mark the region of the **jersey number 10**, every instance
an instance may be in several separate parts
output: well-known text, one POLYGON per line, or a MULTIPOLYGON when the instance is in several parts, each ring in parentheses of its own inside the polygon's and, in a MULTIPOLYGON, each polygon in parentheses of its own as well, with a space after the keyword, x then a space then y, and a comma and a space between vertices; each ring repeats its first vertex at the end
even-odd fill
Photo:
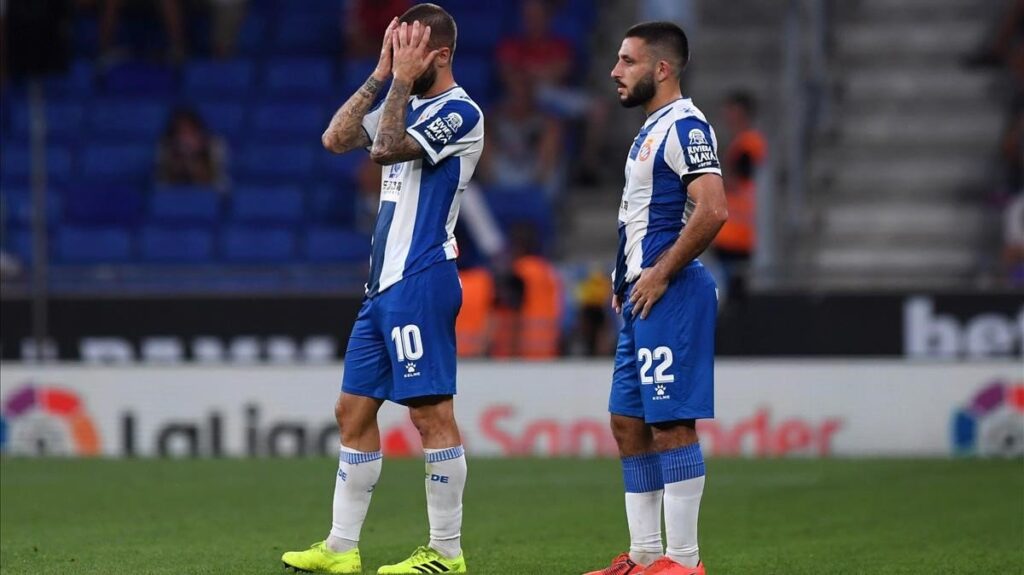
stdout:
POLYGON ((411 324, 404 326, 398 326, 394 327, 391 333, 391 337, 395 345, 397 358, 399 362, 410 361, 415 361, 419 359, 423 356, 423 346, 420 331, 417 325, 411 324))

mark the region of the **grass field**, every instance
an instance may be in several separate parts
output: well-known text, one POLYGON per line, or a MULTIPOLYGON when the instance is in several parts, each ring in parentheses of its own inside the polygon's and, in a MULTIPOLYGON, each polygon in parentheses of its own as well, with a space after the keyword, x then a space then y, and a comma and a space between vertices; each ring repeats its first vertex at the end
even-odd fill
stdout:
MULTIPOLYGON (((1024 573, 1024 463, 1020 461, 921 461, 711 460, 702 514, 701 549, 711 574, 837 574, 958 573, 1011 575, 1024 573)), ((280 553, 322 539, 328 531, 335 462, 324 460, 99 461, 4 459, 0 465, 0 570, 5 574, 281 574, 280 553)), ((628 545, 617 461, 602 460, 477 460, 471 460, 463 540, 471 572, 478 575, 575 574, 599 566, 628 545)), ((364 573, 374 573, 378 565, 403 558, 425 539, 426 523, 421 461, 387 460, 363 534, 364 573)))

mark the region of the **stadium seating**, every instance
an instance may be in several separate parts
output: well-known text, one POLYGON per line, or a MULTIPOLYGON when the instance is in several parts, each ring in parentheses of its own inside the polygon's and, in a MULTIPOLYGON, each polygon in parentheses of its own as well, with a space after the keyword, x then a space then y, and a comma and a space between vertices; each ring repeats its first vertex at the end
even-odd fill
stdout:
POLYGON ((268 227, 257 227, 229 225, 221 231, 220 246, 221 253, 225 260, 232 263, 251 264, 258 264, 283 263, 291 261, 296 253, 296 236, 294 230, 288 228, 268 227))
POLYGON ((139 244, 141 257, 146 261, 160 263, 190 263, 194 264, 210 262, 213 258, 214 248, 213 234, 209 229, 201 228, 169 228, 157 226, 148 226, 141 229, 139 244))
MULTIPOLYGON (((95 17, 78 15, 71 30, 75 59, 66 73, 44 77, 50 243, 55 264, 147 262, 159 263, 269 263, 299 260, 327 263, 362 262, 368 250, 368 238, 352 229, 361 199, 356 195, 358 175, 366 153, 335 155, 323 150, 318 139, 333 111, 373 70, 376 60, 335 58, 342 49, 343 12, 337 0, 305 0, 302 11, 294 11, 286 0, 252 0, 238 39, 238 57, 222 61, 205 56, 187 61, 178 70, 148 58, 129 60, 104 68, 93 62, 99 38, 95 17), (196 109, 211 132, 227 141, 230 190, 154 184, 157 145, 173 109, 180 106, 196 109)), ((4 247, 26 260, 30 254, 31 112, 25 87, 16 83, 5 88, 0 117, 0 190, 3 194, 4 247)), ((515 2, 487 10, 474 0, 452 0, 446 4, 460 22, 460 44, 455 66, 458 81, 485 107, 494 93, 493 52, 497 40, 516 26, 518 7, 515 2)), ((504 224, 526 217, 547 221, 551 215, 530 196, 512 194, 493 201, 504 224)), ((162 50, 165 39, 144 22, 130 18, 123 21, 118 40, 144 50, 162 50)), ((194 53, 208 54, 209 21, 204 17, 189 21, 189 34, 194 53)), ((571 27, 561 15, 555 24, 571 27)))
POLYGON ((241 187, 236 189, 233 195, 229 214, 231 221, 239 223, 259 224, 264 223, 289 224, 296 224, 301 220, 304 214, 304 203, 302 193, 295 187, 284 186, 280 187, 241 187))
POLYGON ((195 186, 163 186, 153 191, 149 199, 148 220, 155 223, 189 225, 200 224, 213 225, 219 219, 221 198, 217 192, 210 188, 195 186))
POLYGON ((370 248, 370 241, 367 235, 344 228, 315 226, 306 231, 304 241, 304 257, 311 262, 338 262, 355 263, 367 261, 370 248))
POLYGON ((107 226, 98 228, 73 226, 63 226, 56 231, 54 257, 58 263, 75 264, 126 263, 132 259, 132 237, 128 228, 107 226))

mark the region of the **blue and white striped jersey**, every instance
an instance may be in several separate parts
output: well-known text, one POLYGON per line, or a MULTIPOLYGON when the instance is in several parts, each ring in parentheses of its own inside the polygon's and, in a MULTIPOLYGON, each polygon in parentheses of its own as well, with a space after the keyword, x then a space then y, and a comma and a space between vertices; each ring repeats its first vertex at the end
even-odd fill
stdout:
MULTIPOLYGON (((367 296, 372 297, 403 279, 441 261, 454 259, 458 252, 454 234, 461 196, 477 165, 484 145, 484 121, 480 109, 460 86, 456 86, 445 92, 430 98, 410 97, 407 111, 407 132, 421 144, 427 154, 424 158, 383 167, 380 203, 372 243, 370 279, 366 286, 367 296)), ((375 137, 383 106, 379 105, 365 116, 362 125, 371 140, 375 137)))
POLYGON ((684 177, 707 173, 721 175, 717 154, 717 142, 714 131, 701 111, 687 98, 680 98, 651 113, 633 143, 625 166, 625 184, 618 217, 619 246, 613 278, 616 293, 620 293, 625 285, 637 279, 643 269, 654 265, 661 253, 676 241, 693 209, 693 201, 688 196, 684 177))

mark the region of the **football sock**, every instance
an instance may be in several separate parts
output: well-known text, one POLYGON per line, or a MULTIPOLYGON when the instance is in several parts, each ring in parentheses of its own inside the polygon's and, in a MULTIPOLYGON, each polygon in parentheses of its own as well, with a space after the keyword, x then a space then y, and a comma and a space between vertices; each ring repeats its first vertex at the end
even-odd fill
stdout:
POLYGON ((660 453, 663 476, 665 483, 665 496, 664 501, 667 548, 666 555, 675 562, 687 567, 696 567, 700 562, 697 534, 699 507, 705 483, 705 464, 699 444, 696 443, 660 453))
POLYGON ((461 555, 461 530, 463 505, 462 501, 467 474, 467 465, 463 447, 459 446, 442 449, 424 449, 426 464, 426 476, 425 480, 430 531, 430 541, 429 546, 446 558, 453 559, 461 555))
POLYGON ((326 546, 330 551, 340 553, 357 547, 361 529, 365 520, 373 490, 380 476, 382 467, 382 455, 380 451, 362 452, 341 445, 338 470, 334 495, 332 528, 326 542, 326 546))
POLYGON ((658 454, 650 453, 632 456, 623 457, 621 461, 626 492, 625 496, 626 510, 631 542, 629 552, 631 560, 640 565, 648 565, 663 554, 661 523, 664 488, 660 458, 658 454))

